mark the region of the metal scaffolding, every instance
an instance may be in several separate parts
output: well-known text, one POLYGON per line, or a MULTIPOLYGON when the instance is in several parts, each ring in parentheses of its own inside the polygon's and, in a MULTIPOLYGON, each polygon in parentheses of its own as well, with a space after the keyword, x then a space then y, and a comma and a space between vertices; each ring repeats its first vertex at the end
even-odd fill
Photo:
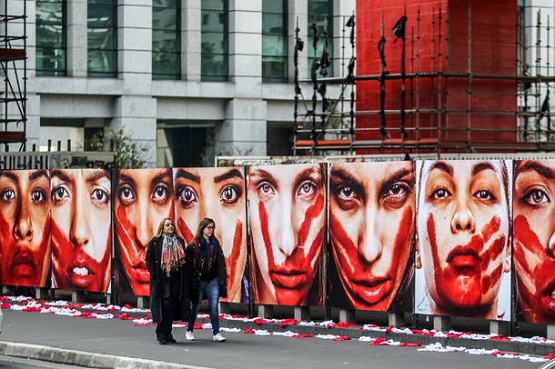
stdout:
POLYGON ((25 151, 27 113, 26 109, 27 57, 27 46, 26 1, 18 2, 12 2, 5 0, 0 3, 2 11, 0 15, 0 64, 4 82, 3 89, 0 93, 0 144, 4 144, 4 151, 10 151, 10 148, 16 148, 20 151, 25 151))
MULTIPOLYGON (((343 24, 344 45, 352 44, 353 54, 341 78, 325 78, 314 72, 310 81, 295 80, 295 97, 303 96, 300 86, 304 82, 311 82, 314 90, 311 104, 302 112, 300 103, 295 105, 295 121, 294 154, 324 155, 331 153, 428 153, 465 152, 469 153, 492 152, 555 151, 555 126, 550 101, 550 93, 555 83, 554 67, 551 61, 554 55, 550 36, 553 31, 549 18, 538 10, 533 18, 535 24, 525 24, 525 17, 522 11, 518 13, 515 30, 517 38, 516 74, 482 73, 473 70, 472 5, 469 1, 466 25, 466 66, 466 71, 454 73, 440 67, 441 63, 449 59, 451 50, 447 41, 450 24, 449 16, 440 7, 432 10, 431 24, 423 24, 418 5, 418 16, 405 36, 406 8, 391 33, 403 41, 402 68, 400 73, 390 73, 386 71, 383 55, 384 40, 379 42, 380 60, 380 73, 373 75, 355 75, 354 18, 343 24), (511 95, 516 101, 516 109, 508 109, 501 106, 486 109, 478 108, 476 102, 483 98, 480 86, 493 81, 510 87, 497 92, 500 98, 511 95), (373 90, 380 100, 379 108, 371 110, 354 109, 356 88, 361 83, 373 90), (401 87, 398 108, 385 108, 385 84, 396 83, 401 87), (319 91, 332 84, 341 85, 340 94, 335 104, 325 104, 325 99, 332 100, 328 95, 317 101, 319 91), (431 66, 424 69, 422 53, 422 33, 430 34, 431 66), (516 120, 514 127, 508 128, 481 124, 479 119, 493 121, 509 117, 516 120), (375 124, 369 126, 359 122, 370 117, 375 124), (392 120, 399 123, 391 129, 385 124, 392 120), (429 88, 428 95, 423 96, 423 84, 429 88), (515 139, 498 139, 503 135, 515 139), (346 35, 349 27, 351 32, 348 41, 346 35), (316 112, 316 106, 323 108, 321 112, 316 112), (459 123, 451 124, 455 120, 459 123)), ((384 33, 383 18, 380 25, 382 37, 384 33)))

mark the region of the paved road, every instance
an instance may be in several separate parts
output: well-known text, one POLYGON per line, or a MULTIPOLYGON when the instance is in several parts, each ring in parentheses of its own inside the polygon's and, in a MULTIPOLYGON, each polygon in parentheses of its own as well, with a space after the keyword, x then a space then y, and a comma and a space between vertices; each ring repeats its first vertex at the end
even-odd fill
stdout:
POLYGON ((181 368, 190 367, 229 368, 303 368, 336 369, 343 366, 353 368, 411 368, 416 369, 451 368, 526 369, 538 368, 541 364, 515 359, 507 359, 488 356, 471 355, 463 352, 451 353, 421 352, 412 347, 374 346, 355 340, 337 342, 313 338, 299 339, 273 335, 269 336, 249 335, 242 333, 223 333, 229 340, 224 343, 212 343, 210 330, 196 331, 197 341, 187 343, 184 339, 184 328, 174 328, 174 335, 177 339, 178 344, 161 346, 156 343, 153 326, 134 326, 132 321, 115 319, 108 320, 75 318, 65 316, 4 310, 4 328, 0 336, 0 353, 6 354, 6 350, 25 354, 25 350, 36 352, 36 345, 52 347, 64 353, 50 356, 66 360, 78 358, 78 365, 104 363, 105 367, 126 368, 181 368), (119 362, 114 361, 112 355, 122 358, 119 362), (72 353, 66 350, 76 350, 81 353, 72 353))

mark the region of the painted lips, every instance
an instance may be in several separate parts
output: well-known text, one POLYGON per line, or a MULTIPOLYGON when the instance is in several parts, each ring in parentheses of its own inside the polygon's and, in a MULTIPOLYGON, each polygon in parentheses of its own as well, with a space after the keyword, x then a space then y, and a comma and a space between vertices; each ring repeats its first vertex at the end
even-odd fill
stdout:
POLYGON ((150 279, 150 275, 146 267, 146 262, 142 261, 137 264, 133 266, 130 272, 130 273, 133 277, 131 278, 134 280, 139 281, 139 283, 149 283, 150 279))
POLYGON ((393 282, 390 278, 370 278, 372 279, 358 280, 352 280, 352 289, 353 293, 359 297, 363 302, 370 304, 375 304, 379 302, 383 299, 390 294, 394 287, 393 282))
POLYGON ((32 256, 28 252, 19 253, 14 259, 10 271, 11 276, 18 277, 28 277, 32 275, 36 272, 36 266, 32 256))
POLYGON ((275 270, 270 272, 270 277, 273 283, 277 288, 288 289, 295 289, 303 285, 307 282, 307 276, 304 272, 290 268, 280 268, 279 270, 275 270))
POLYGON ((478 253, 474 248, 465 246, 458 246, 448 254, 447 261, 451 266, 457 269, 473 268, 477 267, 482 260, 478 253))

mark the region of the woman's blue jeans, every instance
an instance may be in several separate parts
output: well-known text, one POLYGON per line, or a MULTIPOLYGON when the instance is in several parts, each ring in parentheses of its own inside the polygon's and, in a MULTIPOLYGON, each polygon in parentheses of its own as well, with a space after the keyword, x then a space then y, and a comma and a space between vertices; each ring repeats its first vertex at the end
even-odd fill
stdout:
POLYGON ((216 278, 209 281, 200 281, 200 286, 199 301, 196 303, 192 303, 191 315, 187 330, 191 332, 193 331, 199 308, 203 300, 207 297, 209 305, 209 312, 212 329, 214 335, 219 334, 219 313, 218 309, 219 295, 219 284, 216 278))

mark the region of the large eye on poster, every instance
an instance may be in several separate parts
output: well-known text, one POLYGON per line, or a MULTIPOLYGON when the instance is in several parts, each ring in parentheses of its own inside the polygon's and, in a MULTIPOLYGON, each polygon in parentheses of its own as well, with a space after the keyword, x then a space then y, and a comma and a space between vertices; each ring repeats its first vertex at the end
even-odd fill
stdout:
POLYGON ((312 306, 322 305, 324 300, 325 274, 321 264, 325 232, 325 207, 326 165, 322 164, 259 166, 249 168, 248 187, 248 194, 253 266, 252 280, 253 284, 254 302, 258 304, 268 304, 312 306))
POLYGON ((0 261, 2 284, 14 286, 45 287, 50 264, 50 231, 51 227, 50 214, 50 182, 48 170, 5 170, 0 172, 0 261))
POLYGON ((91 292, 107 292, 110 284, 111 266, 111 181, 110 173, 106 170, 100 169, 69 169, 65 170, 53 169, 51 173, 52 248, 52 273, 53 287, 74 290, 83 290, 91 292))
POLYGON ((416 271, 416 313, 470 317, 494 320, 511 320, 510 290, 511 268, 510 231, 510 203, 511 163, 499 160, 477 160, 455 161, 431 160, 417 162, 418 193, 417 200, 417 241, 415 261, 416 271))
POLYGON ((221 301, 234 302, 248 302, 248 283, 244 274, 247 255, 246 230, 246 206, 245 175, 243 168, 231 167, 221 167, 219 168, 174 168, 175 217, 177 226, 177 230, 187 243, 192 242, 201 220, 206 217, 214 220, 216 226, 214 233, 224 252, 228 277, 227 284, 228 298, 221 301))
MULTIPOLYGON (((330 214, 330 239, 333 258, 330 273, 330 304, 337 307, 350 307, 359 310, 387 311, 407 301, 412 301, 411 281, 413 274, 413 266, 411 260, 414 229, 415 205, 415 178, 413 162, 381 162, 377 163, 332 163, 330 174, 329 210, 330 214)), ((406 309, 412 309, 409 305, 406 309)))
POLYGON ((517 311, 517 319, 533 323, 555 324, 555 160, 523 160, 515 162, 513 197, 513 235, 514 239, 513 258, 516 276, 516 288, 518 300, 517 311))
POLYGON ((145 260, 148 243, 156 233, 161 220, 166 217, 173 218, 173 190, 171 169, 167 168, 155 169, 125 169, 119 170, 115 198, 116 258, 116 284, 119 291, 123 293, 132 293, 136 296, 149 296, 149 289, 150 275, 147 269, 145 260))

